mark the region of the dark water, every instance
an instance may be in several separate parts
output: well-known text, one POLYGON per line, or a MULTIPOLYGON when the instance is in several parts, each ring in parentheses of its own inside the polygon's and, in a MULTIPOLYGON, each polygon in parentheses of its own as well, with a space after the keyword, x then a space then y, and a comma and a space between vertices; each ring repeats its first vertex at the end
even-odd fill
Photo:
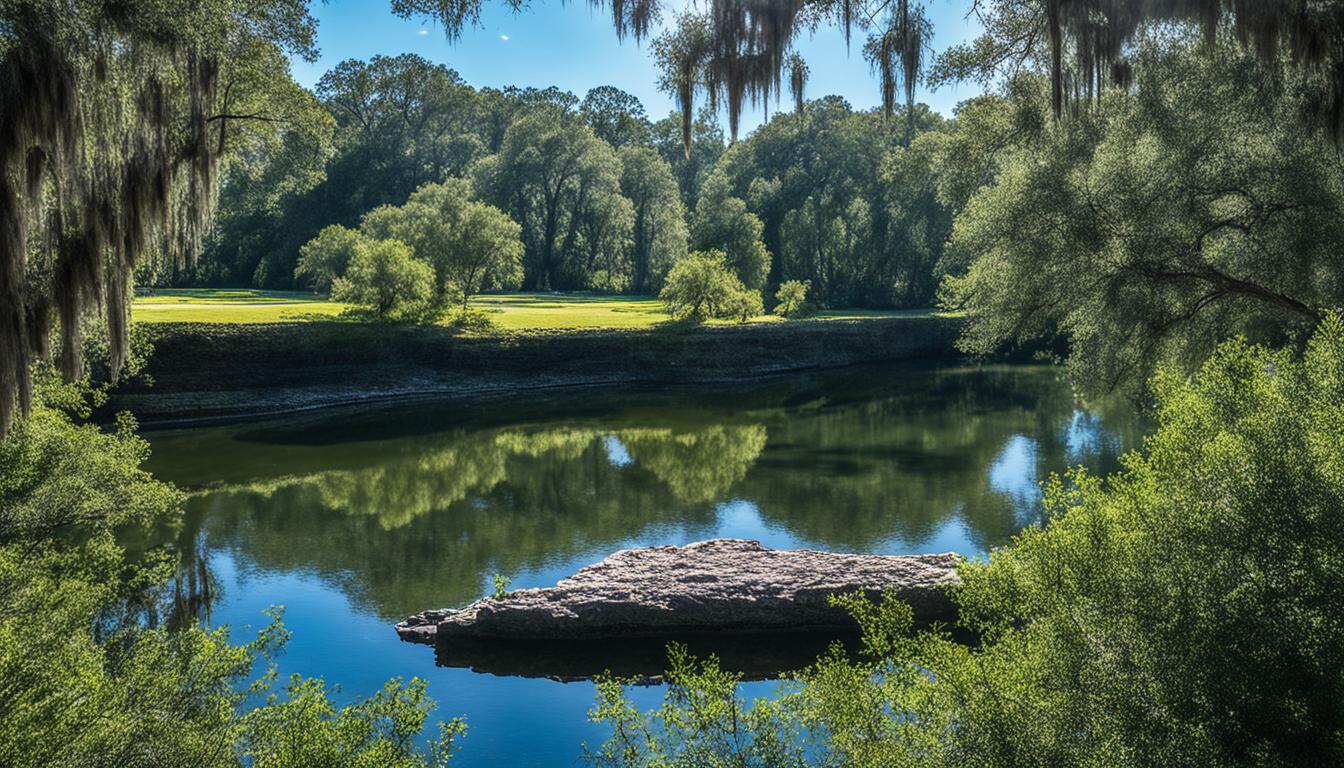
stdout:
MULTIPOLYGON (((1018 529, 1039 519, 1039 481, 1074 464, 1109 472, 1121 451, 1137 446, 1143 425, 1123 404, 1083 408, 1054 368, 1005 367, 860 369, 716 391, 584 395, 480 407, 408 404, 373 412, 331 412, 310 418, 150 434, 153 472, 192 491, 187 526, 174 537, 190 561, 182 579, 183 602, 215 625, 231 625, 236 640, 249 638, 271 605, 282 605, 292 636, 279 671, 323 677, 347 699, 372 693, 389 677, 424 677, 443 717, 465 716, 470 729, 456 765, 576 765, 584 742, 599 743, 605 734, 585 720, 594 687, 517 674, 562 674, 548 660, 518 651, 527 663, 514 666, 508 649, 473 664, 490 672, 436 665, 433 648, 400 643, 391 624, 423 608, 462 605, 490 591, 493 574, 508 576, 515 587, 547 585, 620 547, 680 543, 718 536, 757 538, 769 546, 889 553, 956 551, 973 556, 1008 540, 1018 529)), ((639 690, 637 700, 652 706, 662 694, 654 687, 639 690)), ((750 683, 748 694, 768 693, 773 683, 750 683)))

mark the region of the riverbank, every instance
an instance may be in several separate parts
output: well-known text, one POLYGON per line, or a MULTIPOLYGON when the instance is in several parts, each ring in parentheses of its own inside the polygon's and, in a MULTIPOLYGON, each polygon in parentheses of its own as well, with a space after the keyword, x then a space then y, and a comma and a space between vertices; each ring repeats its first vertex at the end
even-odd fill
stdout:
POLYGON ((320 408, 414 398, 461 399, 505 397, 529 391, 584 387, 714 383, 868 363, 957 358, 954 344, 963 322, 957 317, 922 316, 701 327, 661 327, 645 330, 539 331, 468 337, 446 328, 331 322, 251 324, 217 323, 163 323, 144 326, 155 349, 145 372, 152 383, 128 382, 112 392, 110 409, 132 411, 145 426, 190 424, 298 412, 320 408))

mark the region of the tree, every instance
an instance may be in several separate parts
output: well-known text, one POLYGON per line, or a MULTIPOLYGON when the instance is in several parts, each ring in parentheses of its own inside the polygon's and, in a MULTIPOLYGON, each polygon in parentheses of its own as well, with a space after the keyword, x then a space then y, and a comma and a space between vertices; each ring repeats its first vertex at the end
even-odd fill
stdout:
POLYGON ((278 200, 256 202, 242 195, 257 186, 242 174, 227 177, 220 210, 220 230, 205 253, 205 279, 228 284, 248 283, 266 287, 288 287, 298 248, 331 223, 354 228, 364 213, 380 205, 402 203, 418 186, 464 173, 472 162, 486 153, 491 126, 487 103, 452 70, 414 55, 376 56, 366 61, 352 59, 340 62, 322 76, 316 89, 320 110, 334 132, 315 176, 300 175, 286 163, 274 168, 268 154, 248 159, 258 170, 242 169, 249 173, 266 172, 297 191, 278 200))
POLYGON ((679 115, 673 114, 654 123, 652 129, 652 141, 659 154, 671 167, 681 193, 684 208, 689 211, 695 209, 699 190, 724 151, 725 143, 722 131, 711 115, 702 113, 693 124, 693 139, 689 154, 685 149, 681 136, 681 119, 679 115))
POLYGON ((650 140, 650 125, 644 107, 635 96, 612 86, 600 86, 590 90, 585 96, 579 108, 583 120, 593 130, 597 137, 605 141, 615 149, 620 150, 628 146, 646 146, 650 140))
POLYGON ((333 183, 328 191, 347 198, 341 202, 348 218, 390 200, 401 200, 422 184, 461 174, 483 153, 483 142, 476 131, 475 93, 456 72, 412 53, 393 57, 375 56, 366 62, 353 59, 342 61, 321 77, 315 91, 335 117, 346 145, 337 168, 328 171, 333 183))
POLYGON ((287 71, 288 65, 278 51, 271 51, 240 72, 235 82, 224 84, 221 113, 239 116, 235 149, 221 162, 218 211, 197 263, 173 266, 172 281, 179 284, 284 284, 291 275, 292 252, 282 261, 276 253, 285 247, 293 248, 293 233, 278 225, 280 218, 292 217, 292 208, 325 179, 326 166, 335 153, 335 119, 310 91, 274 74, 287 71), (266 119, 241 119, 252 114, 266 119))
POLYGON ((744 323, 756 317, 763 315, 765 311, 761 293, 755 290, 743 289, 734 293, 723 309, 723 316, 729 318, 736 318, 739 322, 744 323))
POLYGON ((1238 334, 1278 344, 1307 332, 1321 316, 1321 308, 1344 301, 1344 273, 1334 255, 1344 243, 1344 176, 1333 148, 1301 130, 1292 117, 1303 109, 1301 91, 1242 87, 1268 75, 1252 57, 1228 46, 1217 56, 1194 55, 1194 43, 1166 36, 1145 43, 1135 66, 1137 93, 1110 92, 1092 112, 1047 131, 1040 141, 1012 152, 995 182, 974 195, 956 225, 951 247, 968 271, 948 284, 949 305, 966 308, 971 318, 961 343, 977 353, 1057 332, 1070 340, 1070 364, 1078 381, 1093 391, 1133 386, 1163 360, 1193 368, 1220 341, 1238 334))
POLYGON ((471 297, 487 287, 513 288, 522 280, 520 228, 503 211, 471 199, 471 184, 464 179, 449 179, 444 182, 422 185, 400 206, 381 206, 366 214, 361 224, 361 233, 370 238, 397 240, 410 246, 416 259, 426 262, 434 269, 436 298, 439 303, 459 299, 465 307, 471 297))
POLYGON ((464 309, 472 297, 486 288, 506 289, 517 286, 522 280, 523 245, 520 238, 521 227, 500 209, 472 200, 463 212, 457 247, 447 265, 447 281, 461 294, 464 309))
POLYGON ((613 150, 571 115, 555 106, 542 106, 532 110, 508 127, 500 153, 477 164, 472 175, 478 197, 506 211, 520 224, 525 248, 524 283, 531 290, 573 289, 586 287, 585 263, 594 250, 590 240, 585 248, 583 225, 616 216, 609 206, 620 205, 622 198, 619 193, 620 164, 613 150))
POLYGON ((759 291, 765 285, 770 269, 771 258, 762 240, 763 226, 759 218, 747 210, 746 203, 739 198, 714 193, 702 194, 692 224, 692 243, 697 250, 718 250, 723 254, 727 264, 734 274, 746 287, 759 291))
POLYGON ((717 207, 725 197, 737 197, 761 223, 761 240, 772 257, 767 285, 776 286, 787 280, 810 280, 814 299, 820 306, 923 307, 931 303, 940 280, 943 246, 951 228, 950 210, 940 201, 938 183, 946 164, 958 162, 937 153, 952 127, 921 104, 896 128, 877 111, 854 112, 844 100, 833 96, 810 101, 800 114, 780 114, 725 152, 705 182, 700 195, 717 207))
POLYGON ((365 237, 359 232, 340 225, 329 225, 321 230, 315 238, 301 247, 295 273, 295 279, 306 280, 317 292, 330 292, 336 279, 345 274, 352 259, 357 245, 365 241, 365 237))
POLYGON ((775 296, 777 302, 774 311, 776 315, 787 318, 793 318, 803 313, 806 309, 807 294, 811 284, 806 281, 791 280, 781 284, 775 296))
POLYGON ((693 252, 672 267, 659 297, 673 319, 701 322, 714 318, 737 318, 743 322, 762 313, 759 291, 747 289, 729 267, 725 255, 720 251, 693 252))
POLYGON ((357 244, 348 268, 344 275, 333 283, 332 299, 366 307, 376 319, 421 321, 431 316, 435 307, 434 296, 435 277, 433 269, 427 264, 416 259, 410 247, 396 240, 369 240, 357 244))
POLYGON ((608 177, 589 194, 585 205, 577 212, 575 229, 578 261, 577 270, 586 288, 603 291, 622 292, 629 289, 631 282, 631 253, 634 212, 630 201, 622 195, 619 186, 612 183, 615 179, 608 177))
POLYGON ((668 269, 687 252, 687 235, 684 210, 680 200, 678 187, 670 168, 653 149, 645 147, 624 147, 619 154, 622 167, 621 191, 633 207, 631 260, 632 264, 631 289, 639 294, 657 290, 668 269))
POLYGON ((30 363, 47 356, 50 332, 60 325, 59 363, 66 376, 78 377, 84 317, 101 310, 111 343, 113 370, 119 369, 127 348, 128 303, 133 270, 146 252, 161 253, 180 265, 196 258, 213 214, 221 160, 235 151, 237 139, 277 129, 278 107, 301 100, 285 65, 288 56, 314 57, 314 24, 304 5, 283 0, 244 3, 227 0, 181 7, 164 5, 90 6, 74 14, 66 4, 47 0, 17 0, 6 5, 0 25, 0 232, 0 396, 0 435, 30 402, 30 363), (223 111, 235 107, 261 110, 255 113, 223 111))

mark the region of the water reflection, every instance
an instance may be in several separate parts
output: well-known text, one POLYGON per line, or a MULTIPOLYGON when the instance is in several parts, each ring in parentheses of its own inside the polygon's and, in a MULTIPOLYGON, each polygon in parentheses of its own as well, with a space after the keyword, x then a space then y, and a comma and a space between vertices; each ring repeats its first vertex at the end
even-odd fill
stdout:
MULTIPOLYGON (((463 604, 486 592, 491 574, 504 573, 519 587, 547 585, 619 547, 682 543, 717 536, 755 537, 770 546, 895 553, 956 550, 972 555, 1002 542, 1040 514, 1038 482, 1049 473, 1080 463, 1102 472, 1115 468, 1118 452, 1136 444, 1142 425, 1122 406, 1081 407, 1053 370, 1039 367, 853 370, 752 386, 614 396, 533 397, 501 407, 406 405, 368 412, 336 412, 254 425, 152 433, 152 471, 193 491, 186 521, 174 530, 147 532, 142 546, 168 542, 184 555, 168 621, 231 624, 239 641, 265 622, 264 609, 282 603, 292 636, 278 671, 324 677, 345 701, 375 693, 389 677, 421 675, 440 706, 434 717, 465 716, 472 731, 454 765, 574 766, 580 741, 599 742, 606 734, 586 721, 593 688, 531 677, 583 677, 603 665, 642 675, 659 667, 658 647, 631 647, 626 654, 572 652, 547 656, 503 647, 436 661, 426 648, 399 642, 390 623, 423 608, 463 604)), ((753 639, 737 657, 732 647, 712 647, 749 676, 765 675, 808 657, 806 645, 788 642, 776 653, 753 639)), ((635 694, 642 708, 656 707, 660 692, 643 688, 635 694)), ((765 695, 768 683, 749 683, 745 696, 765 695)))
MULTIPOLYGON (((851 551, 909 552, 954 549, 972 554, 1001 543, 1039 514, 1039 482, 1046 474, 1080 462, 1105 472, 1123 447, 1133 444, 1134 418, 1081 410, 1050 368, 1001 368, 854 372, 715 392, 579 398, 492 409, 419 405, 355 415, 346 413, 247 427, 154 433, 154 471, 194 489, 186 532, 200 531, 204 549, 226 550, 246 567, 263 571, 315 573, 363 609, 389 621, 426 607, 461 604, 479 596, 492 573, 515 575, 515 584, 546 583, 603 553, 631 542, 670 543, 720 535, 746 535, 776 546, 808 546, 851 551)), ((178 538, 188 551, 187 568, 201 569, 192 544, 178 538)), ((215 589, 204 570, 186 580, 215 589)))

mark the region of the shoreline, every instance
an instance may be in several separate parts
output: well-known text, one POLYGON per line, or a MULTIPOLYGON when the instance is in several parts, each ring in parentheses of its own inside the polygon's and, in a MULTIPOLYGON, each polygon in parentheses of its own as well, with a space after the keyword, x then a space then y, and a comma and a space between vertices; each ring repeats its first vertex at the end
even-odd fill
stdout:
POLYGON ((731 384, 873 363, 962 358, 954 345, 963 321, 957 318, 915 317, 835 321, 797 321, 779 324, 658 329, 512 333, 493 336, 460 336, 444 328, 315 322, 242 325, 195 323, 150 325, 154 353, 144 371, 153 383, 127 382, 113 389, 103 414, 130 410, 145 428, 186 427, 254 420, 340 408, 363 408, 401 402, 495 402, 513 397, 629 387, 644 390, 683 386, 731 384))

